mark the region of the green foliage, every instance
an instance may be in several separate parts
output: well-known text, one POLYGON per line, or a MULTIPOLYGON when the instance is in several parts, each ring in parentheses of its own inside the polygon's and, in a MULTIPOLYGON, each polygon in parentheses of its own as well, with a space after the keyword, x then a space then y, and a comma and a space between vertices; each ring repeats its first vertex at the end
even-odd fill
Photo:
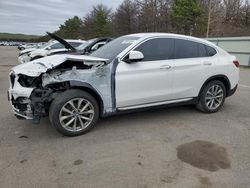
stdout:
POLYGON ((64 38, 76 39, 81 37, 83 34, 83 23, 81 19, 79 17, 75 16, 75 17, 69 19, 65 21, 63 25, 60 25, 59 30, 56 32, 55 33, 64 38))
POLYGON ((198 20, 198 19, 202 12, 200 7, 196 0, 175 0, 173 6, 170 16, 172 22, 174 27, 175 27, 181 32, 185 34, 191 34, 194 29, 195 31, 198 20))
POLYGON ((101 8, 101 9, 96 10, 96 14, 94 20, 94 28, 96 36, 97 37, 108 35, 112 34, 111 33, 111 24, 108 19, 106 14, 105 9, 101 8))
POLYGON ((0 33, 0 40, 9 41, 23 41, 21 42, 31 41, 36 39, 40 37, 41 36, 33 35, 17 34, 4 33, 0 33))
MULTIPOLYGON (((249 1, 235 0, 210 0, 212 1, 204 0, 124 0, 113 13, 110 8, 101 4, 94 6, 90 12, 82 18, 75 16, 65 21, 54 33, 65 39, 88 39, 107 36, 114 37, 120 36, 126 34, 141 32, 164 32, 179 33, 201 37, 205 37, 208 26, 210 26, 209 33, 210 36, 236 36, 249 35, 250 31, 250 8, 249 1)), ((33 42, 47 41, 51 38, 47 35, 41 37, 37 36, 25 36, 17 34, 11 36, 0 34, 0 39, 33 42)))
POLYGON ((109 9, 105 6, 101 4, 100 5, 94 6, 92 10, 85 18, 83 22, 85 30, 85 38, 91 38, 105 36, 111 36, 112 34, 112 30, 111 13, 111 9, 109 9))

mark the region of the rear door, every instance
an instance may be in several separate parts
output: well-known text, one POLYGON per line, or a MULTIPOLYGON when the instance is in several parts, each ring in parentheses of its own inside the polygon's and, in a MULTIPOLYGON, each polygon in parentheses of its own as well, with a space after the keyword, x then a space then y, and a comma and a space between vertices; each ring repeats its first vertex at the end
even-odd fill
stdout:
POLYGON ((172 93, 172 84, 173 74, 172 69, 173 63, 173 39, 165 38, 156 38, 145 41, 133 50, 142 52, 144 55, 144 59, 141 61, 129 64, 122 60, 118 65, 116 72, 116 106, 119 108, 129 107, 139 105, 149 105, 153 103, 165 101, 171 99, 172 93))
POLYGON ((180 99, 198 96, 198 94, 205 80, 213 75, 215 70, 215 61, 216 61, 215 57, 210 57, 207 51, 206 45, 197 42, 181 39, 175 39, 175 55, 174 66, 173 91, 173 95, 174 99, 180 99))

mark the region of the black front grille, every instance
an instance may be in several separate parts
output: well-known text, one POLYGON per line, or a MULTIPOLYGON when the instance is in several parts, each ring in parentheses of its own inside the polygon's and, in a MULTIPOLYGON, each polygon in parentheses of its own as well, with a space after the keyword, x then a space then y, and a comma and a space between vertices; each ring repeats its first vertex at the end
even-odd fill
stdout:
POLYGON ((10 74, 10 80, 12 88, 14 86, 15 78, 15 74, 13 73, 10 74))

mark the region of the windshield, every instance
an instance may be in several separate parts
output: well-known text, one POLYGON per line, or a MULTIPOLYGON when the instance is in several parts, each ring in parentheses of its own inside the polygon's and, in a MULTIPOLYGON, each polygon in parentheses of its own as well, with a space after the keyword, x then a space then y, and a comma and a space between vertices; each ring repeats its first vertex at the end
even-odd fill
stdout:
POLYGON ((134 43, 132 42, 134 42, 139 39, 139 37, 125 36, 121 37, 120 37, 110 42, 92 53, 91 56, 97 57, 99 58, 108 59, 111 61, 117 57, 117 55, 118 55, 128 47, 134 43))

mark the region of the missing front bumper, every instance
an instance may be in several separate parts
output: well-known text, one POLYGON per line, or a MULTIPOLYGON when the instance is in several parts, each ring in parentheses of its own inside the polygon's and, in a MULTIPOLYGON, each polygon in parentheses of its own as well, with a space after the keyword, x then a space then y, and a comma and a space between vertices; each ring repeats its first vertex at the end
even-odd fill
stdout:
POLYGON ((12 109, 15 115, 18 119, 22 119, 31 120, 35 123, 39 123, 41 118, 44 117, 48 116, 49 107, 52 100, 51 96, 52 92, 52 90, 48 89, 43 89, 45 90, 39 89, 34 89, 30 96, 30 98, 26 98, 24 99, 20 97, 15 99, 13 97, 9 91, 8 92, 8 100, 10 101, 12 109))

